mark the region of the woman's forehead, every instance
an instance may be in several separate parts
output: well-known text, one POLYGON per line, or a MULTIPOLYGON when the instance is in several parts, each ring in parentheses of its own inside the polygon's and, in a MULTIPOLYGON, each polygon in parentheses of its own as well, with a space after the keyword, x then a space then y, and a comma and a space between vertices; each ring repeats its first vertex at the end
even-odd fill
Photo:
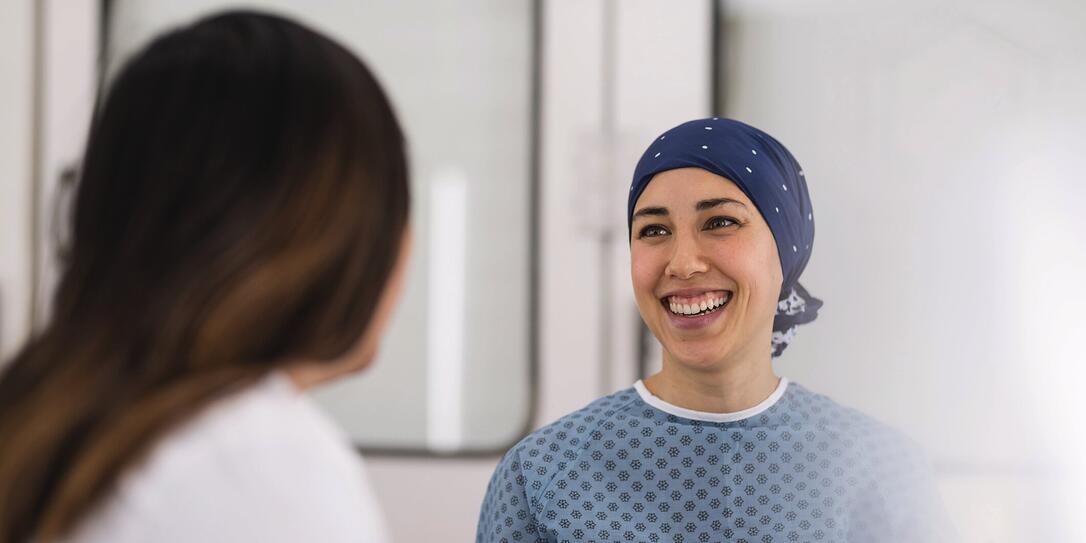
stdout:
POLYGON ((700 168, 680 168, 657 173, 648 184, 638 200, 636 208, 651 207, 694 206, 701 200, 716 198, 730 198, 741 202, 748 206, 753 206, 744 192, 731 180, 700 168))

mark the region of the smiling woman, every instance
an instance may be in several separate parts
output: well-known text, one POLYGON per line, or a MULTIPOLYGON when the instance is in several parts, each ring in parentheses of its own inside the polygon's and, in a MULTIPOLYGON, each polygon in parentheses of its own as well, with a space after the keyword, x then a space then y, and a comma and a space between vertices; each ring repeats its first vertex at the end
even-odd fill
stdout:
POLYGON ((643 541, 778 541, 933 542, 953 539, 933 486, 926 460, 907 437, 867 416, 774 373, 772 362, 794 337, 796 326, 813 321, 821 304, 797 282, 810 256, 814 232, 813 214, 802 170, 789 152, 770 135, 737 121, 715 118, 687 122, 663 134, 646 150, 635 172, 628 204, 633 288, 640 314, 663 348, 662 370, 629 388, 600 399, 525 438, 506 454, 493 476, 480 515, 477 542, 519 540, 550 541, 614 540, 643 541))
MULTIPOLYGON (((745 194, 734 183, 700 168, 682 168, 659 173, 642 194, 632 224, 631 254, 634 291, 641 315, 649 328, 665 347, 664 356, 672 359, 664 367, 669 368, 679 361, 685 366, 708 367, 723 359, 769 357, 774 313, 783 278, 772 232, 745 194), (644 214, 645 209, 664 211, 660 214, 644 214)), ((761 389, 772 389, 768 378, 763 378, 761 389)))
POLYGON ((668 180, 675 175, 708 175, 727 182, 727 188, 717 188, 717 192, 726 192, 729 197, 709 197, 696 203, 695 211, 704 211, 729 202, 740 206, 757 215, 762 227, 760 231, 768 236, 769 245, 776 245, 777 253, 772 266, 779 262, 781 276, 778 300, 780 306, 775 319, 771 338, 774 356, 779 356, 794 337, 796 326, 814 321, 822 302, 810 296, 798 281, 810 257, 814 238, 814 217, 804 173, 792 154, 773 137, 757 129, 730 119, 712 118, 685 123, 658 137, 639 161, 631 188, 628 206, 628 218, 633 238, 633 221, 647 209, 661 209, 649 200, 643 200, 644 192, 650 189, 650 181, 668 180), (635 213, 635 206, 640 203, 646 205, 635 213))

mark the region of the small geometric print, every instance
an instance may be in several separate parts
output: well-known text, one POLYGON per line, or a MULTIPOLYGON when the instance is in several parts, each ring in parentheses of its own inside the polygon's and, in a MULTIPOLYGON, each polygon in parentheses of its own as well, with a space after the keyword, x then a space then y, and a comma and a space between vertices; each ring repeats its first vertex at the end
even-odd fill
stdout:
POLYGON ((758 543, 811 542, 935 541, 939 539, 916 531, 928 525, 927 495, 922 494, 925 463, 898 432, 872 418, 791 381, 775 400, 740 419, 704 419, 645 399, 632 387, 602 398, 531 433, 507 452, 489 482, 479 518, 475 543, 576 543, 622 541, 665 543, 737 542, 758 543))

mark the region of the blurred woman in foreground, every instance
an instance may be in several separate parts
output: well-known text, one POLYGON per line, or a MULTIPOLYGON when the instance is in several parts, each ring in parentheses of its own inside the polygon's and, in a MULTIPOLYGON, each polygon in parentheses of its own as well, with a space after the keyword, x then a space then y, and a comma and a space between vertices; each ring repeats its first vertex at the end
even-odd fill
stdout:
POLYGON ((72 246, 54 302, 53 320, 21 349, 0 377, 0 543, 29 541, 378 541, 384 531, 361 465, 346 439, 299 392, 367 367, 398 293, 409 247, 407 170, 403 135, 387 98, 368 69, 343 47, 305 27, 275 16, 238 12, 210 17, 157 38, 120 71, 92 126, 72 218, 72 246))

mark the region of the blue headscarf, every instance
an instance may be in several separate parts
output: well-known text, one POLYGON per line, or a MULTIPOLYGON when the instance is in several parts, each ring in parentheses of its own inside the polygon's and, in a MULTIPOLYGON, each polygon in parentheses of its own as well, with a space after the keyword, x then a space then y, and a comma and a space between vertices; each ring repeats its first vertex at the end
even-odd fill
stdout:
POLYGON ((813 247, 814 231, 813 213, 804 174, 797 161, 785 147, 765 132, 735 120, 715 117, 687 122, 671 129, 655 139, 641 157, 635 170, 628 200, 628 228, 632 226, 634 207, 645 188, 656 174, 669 170, 688 167, 700 168, 733 181, 752 201, 768 224, 775 238, 783 272, 783 282, 774 323, 773 356, 779 356, 794 338, 796 327, 814 320, 823 302, 811 296, 798 281, 808 261, 813 247))

